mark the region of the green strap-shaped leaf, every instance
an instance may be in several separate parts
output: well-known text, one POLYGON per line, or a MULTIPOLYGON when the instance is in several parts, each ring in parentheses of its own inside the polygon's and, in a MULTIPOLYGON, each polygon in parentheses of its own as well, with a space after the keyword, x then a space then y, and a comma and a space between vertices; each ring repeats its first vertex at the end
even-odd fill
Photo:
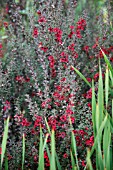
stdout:
POLYGON ((99 128, 103 120, 103 111, 104 107, 103 109, 104 105, 104 102, 103 97, 104 99, 103 92, 103 85, 102 74, 101 67, 99 64, 99 79, 98 92, 98 101, 99 115, 99 128))
POLYGON ((55 155, 55 132, 52 128, 51 141, 51 157, 50 166, 50 170, 56 170, 56 166, 55 155))
POLYGON ((90 157, 90 150, 88 148, 87 153, 87 159, 86 157, 87 163, 87 168, 91 169, 89 170, 93 170, 93 169, 90 157))
POLYGON ((79 170, 78 160, 77 155, 77 149, 76 142, 73 130, 71 133, 71 143, 72 151, 75 157, 77 168, 79 170))
POLYGON ((96 135, 96 102, 95 93, 94 80, 92 80, 92 119, 93 125, 94 139, 96 135))
POLYGON ((7 141, 8 135, 8 130, 9 120, 9 116, 6 121, 5 126, 3 138, 2 143, 2 148, 1 161, 1 167, 2 169, 3 159, 5 154, 7 141))
POLYGON ((72 169, 73 170, 77 170, 77 168, 75 162, 74 157, 72 153, 72 151, 70 151, 71 157, 72 169))
POLYGON ((24 169, 24 165, 25 157, 25 134, 23 132, 23 140, 22 145, 23 143, 22 154, 22 170, 24 169))
POLYGON ((101 124, 101 125, 97 133, 94 144, 92 148, 90 153, 90 157, 91 157, 95 149, 96 151, 97 148, 97 143, 98 139, 102 133, 103 130, 106 125, 106 123, 108 119, 108 115, 107 113, 102 123, 101 124))
POLYGON ((39 163, 38 170, 44 170, 44 153, 42 149, 43 149, 43 142, 42 133, 42 129, 40 125, 40 138, 39 151, 39 163))
POLYGON ((106 108, 107 110, 108 102, 108 98, 109 84, 109 71, 107 66, 106 68, 105 81, 105 96, 106 108))
POLYGON ((91 85, 83 75, 83 74, 79 72, 76 68, 72 66, 72 67, 79 76, 86 82, 89 87, 91 87, 91 85))

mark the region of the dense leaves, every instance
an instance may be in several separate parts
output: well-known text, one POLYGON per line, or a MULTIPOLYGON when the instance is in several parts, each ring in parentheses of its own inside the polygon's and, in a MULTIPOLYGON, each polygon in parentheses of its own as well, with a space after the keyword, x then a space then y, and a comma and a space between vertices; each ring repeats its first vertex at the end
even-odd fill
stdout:
MULTIPOLYGON (((99 92, 97 87, 99 78, 98 61, 100 58, 102 65, 102 77, 104 80, 104 66, 105 68, 103 52, 107 55, 110 60, 112 66, 113 58, 112 31, 111 18, 107 17, 110 12, 109 6, 106 6, 107 15, 105 16, 99 5, 97 4, 101 2, 105 8, 104 2, 98 1, 94 3, 88 2, 88 5, 84 0, 83 7, 80 7, 81 3, 71 0, 72 1, 37 1, 33 0, 31 1, 18 1, 7 3, 5 8, 2 13, 3 19, 0 30, 0 34, 2 38, 0 41, 0 121, 1 125, 0 132, 0 140, 2 137, 4 120, 10 115, 9 134, 7 145, 7 152, 10 168, 17 168, 21 167, 22 145, 22 135, 25 134, 26 144, 25 167, 28 168, 37 168, 39 159, 38 154, 40 126, 41 126, 44 136, 48 133, 45 118, 46 117, 49 127, 55 131, 56 149, 58 156, 62 160, 61 164, 63 168, 71 169, 71 162, 70 151, 70 135, 71 129, 69 123, 69 116, 73 125, 73 134, 76 140, 76 144, 78 148, 78 163, 81 168, 85 166, 86 147, 92 147, 94 140, 92 126, 91 108, 92 90, 88 85, 91 84, 92 79, 94 79, 95 85, 95 93, 99 92), (82 81, 80 77, 76 75, 72 66, 76 67, 86 78, 87 85, 82 81)), ((45 165, 48 170, 50 163, 46 150, 44 154, 45 165)), ((48 146, 50 148, 51 137, 49 136, 47 140, 48 146)), ((106 104, 107 108, 112 106, 106 104)), ((110 88, 112 89, 112 83, 110 88)))

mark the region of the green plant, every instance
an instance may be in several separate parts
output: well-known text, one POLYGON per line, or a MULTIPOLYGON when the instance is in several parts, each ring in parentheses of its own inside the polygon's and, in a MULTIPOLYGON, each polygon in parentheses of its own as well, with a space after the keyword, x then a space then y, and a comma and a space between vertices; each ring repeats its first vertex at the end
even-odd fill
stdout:
MULTIPOLYGON (((74 170, 76 168, 83 169, 86 163, 85 159, 87 152, 87 147, 91 148, 93 144, 93 134, 95 139, 98 134, 97 132, 101 126, 105 116, 105 112, 101 106, 104 102, 105 109, 109 107, 108 111, 110 114, 111 102, 110 100, 113 95, 112 89, 113 85, 112 71, 106 73, 106 80, 109 74, 110 81, 105 84, 101 76, 99 89, 99 93, 97 96, 98 78, 98 58, 103 58, 102 49, 109 59, 113 62, 112 32, 110 26, 110 19, 105 19, 107 23, 103 22, 103 14, 99 10, 97 15, 97 8, 95 8, 99 3, 95 1, 94 4, 88 1, 88 3, 84 0, 77 2, 73 0, 53 0, 55 1, 47 0, 40 1, 34 0, 18 0, 10 1, 6 1, 9 2, 6 7, 8 23, 6 22, 2 24, 1 35, 4 36, 0 42, 0 129, 0 138, 2 138, 3 128, 3 121, 7 116, 7 114, 11 116, 11 120, 9 126, 9 133, 7 145, 7 153, 5 153, 5 159, 10 169, 16 169, 20 168, 29 169, 47 169, 50 167, 56 169, 71 169, 71 163, 74 170), (80 74, 82 78, 86 77, 84 80, 87 84, 86 84, 74 73, 73 69, 70 65, 74 66, 84 74, 84 77, 80 74), (68 119, 69 115, 73 126, 73 130, 72 135, 68 119), (93 89, 92 110, 92 119, 91 116, 91 104, 92 92, 89 86, 95 88, 93 89), (103 92, 106 87, 105 102, 101 101, 101 94, 104 98, 103 92), (46 133, 50 134, 47 139, 47 144, 46 141, 46 133), (101 109, 103 115, 98 115, 101 109), (94 135, 92 131, 92 121, 93 123, 94 135), (97 45, 98 42, 100 44, 101 50, 97 45), (91 86, 91 81, 94 77, 94 81, 91 86), (21 139, 23 134, 25 134, 25 138, 21 139), (45 118, 46 117, 48 123, 48 127, 45 118), (40 131, 40 125, 42 129, 40 131), (42 147, 44 148, 42 153, 42 147)), ((103 77, 104 69, 104 59, 101 59, 101 71, 103 77)), ((88 166, 91 166, 90 155, 88 150, 88 166)), ((91 162, 93 167, 95 163, 95 146, 94 148, 94 161, 91 162)), ((109 125, 105 131, 105 132, 105 136, 107 132, 109 132, 109 125)), ((98 144, 99 147, 103 148, 103 144, 98 144)), ((109 121, 111 126, 112 122, 109 116, 109 121)), ((100 136, 99 142, 103 140, 100 136)), ((102 134, 103 136, 104 132, 102 128, 102 134)), ((107 145, 104 150, 108 147, 107 145)), ((97 151, 97 156, 99 151, 97 151)))
POLYGON ((22 144, 23 144, 22 151, 22 170, 24 169, 24 165, 25 157, 25 134, 23 132, 22 141, 23 141, 22 144))
MULTIPOLYGON (((94 84, 94 82, 92 79, 92 120, 93 124, 94 140, 94 144, 91 150, 92 151, 88 151, 87 158, 87 167, 92 170, 92 166, 90 158, 94 153, 95 150, 96 158, 96 168, 100 170, 103 169, 111 170, 111 169, 113 166, 112 160, 113 154, 112 137, 111 139, 113 132, 113 125, 112 114, 110 113, 108 113, 108 103, 110 102, 109 97, 110 93, 110 89, 109 84, 110 86, 113 76, 113 72, 112 67, 104 52, 102 51, 107 66, 106 67, 105 79, 105 83, 104 87, 103 84, 102 73, 100 63, 99 66, 99 73, 98 90, 97 98, 96 96, 94 84)), ((83 75, 75 68, 74 69, 79 76, 91 87, 83 75)), ((113 105, 111 106, 112 108, 113 106, 113 105)), ((111 109, 112 111, 113 109, 113 108, 111 109)))
MULTIPOLYGON (((9 120, 9 116, 5 122, 4 126, 4 130, 2 142, 1 149, 2 149, 1 158, 1 163, 0 166, 2 170, 3 161, 6 150, 7 140, 8 136, 8 132, 9 120)), ((5 163, 6 165, 6 160, 5 163)))

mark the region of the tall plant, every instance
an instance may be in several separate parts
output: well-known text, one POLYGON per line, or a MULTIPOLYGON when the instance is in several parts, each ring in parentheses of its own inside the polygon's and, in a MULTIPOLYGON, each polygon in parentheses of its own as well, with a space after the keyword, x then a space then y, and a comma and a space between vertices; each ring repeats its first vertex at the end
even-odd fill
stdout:
MULTIPOLYGON (((93 126, 94 140, 94 144, 91 150, 92 151, 88 151, 87 162, 87 167, 88 165, 89 169, 92 169, 91 163, 90 159, 94 152, 95 150, 96 156, 96 169, 100 169, 98 170, 104 169, 111 170, 113 166, 113 160, 112 162, 113 156, 113 149, 111 137, 113 133, 113 121, 112 117, 113 113, 113 104, 112 105, 111 107, 112 115, 108 109, 108 105, 110 102, 110 92, 111 94, 110 88, 110 84, 112 84, 113 76, 113 69, 107 57, 103 51, 101 50, 105 60, 106 64, 105 81, 103 85, 103 81, 102 74, 100 63, 99 66, 99 74, 98 89, 98 93, 96 96, 94 82, 92 79, 92 87, 86 79, 77 69, 73 67, 76 72, 92 89, 92 118, 93 126)), ((112 102, 113 103, 113 99, 112 102)))

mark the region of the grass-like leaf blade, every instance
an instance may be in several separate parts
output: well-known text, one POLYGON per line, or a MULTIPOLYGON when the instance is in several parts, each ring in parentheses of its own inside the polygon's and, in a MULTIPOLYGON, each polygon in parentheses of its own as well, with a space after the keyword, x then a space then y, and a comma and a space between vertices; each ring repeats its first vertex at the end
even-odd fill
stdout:
POLYGON ((25 156, 25 134, 23 132, 23 137, 22 141, 23 139, 22 146, 23 144, 22 151, 22 170, 24 169, 25 156))
POLYGON ((87 80, 82 73, 78 72, 80 71, 78 70, 74 67, 72 65, 72 67, 75 71, 86 83, 90 88, 91 86, 91 85, 87 80))
POLYGON ((2 143, 2 148, 1 161, 1 167, 2 169, 3 159, 5 154, 7 141, 8 135, 8 129, 9 121, 9 117, 8 117, 5 123, 5 127, 4 132, 2 143))

